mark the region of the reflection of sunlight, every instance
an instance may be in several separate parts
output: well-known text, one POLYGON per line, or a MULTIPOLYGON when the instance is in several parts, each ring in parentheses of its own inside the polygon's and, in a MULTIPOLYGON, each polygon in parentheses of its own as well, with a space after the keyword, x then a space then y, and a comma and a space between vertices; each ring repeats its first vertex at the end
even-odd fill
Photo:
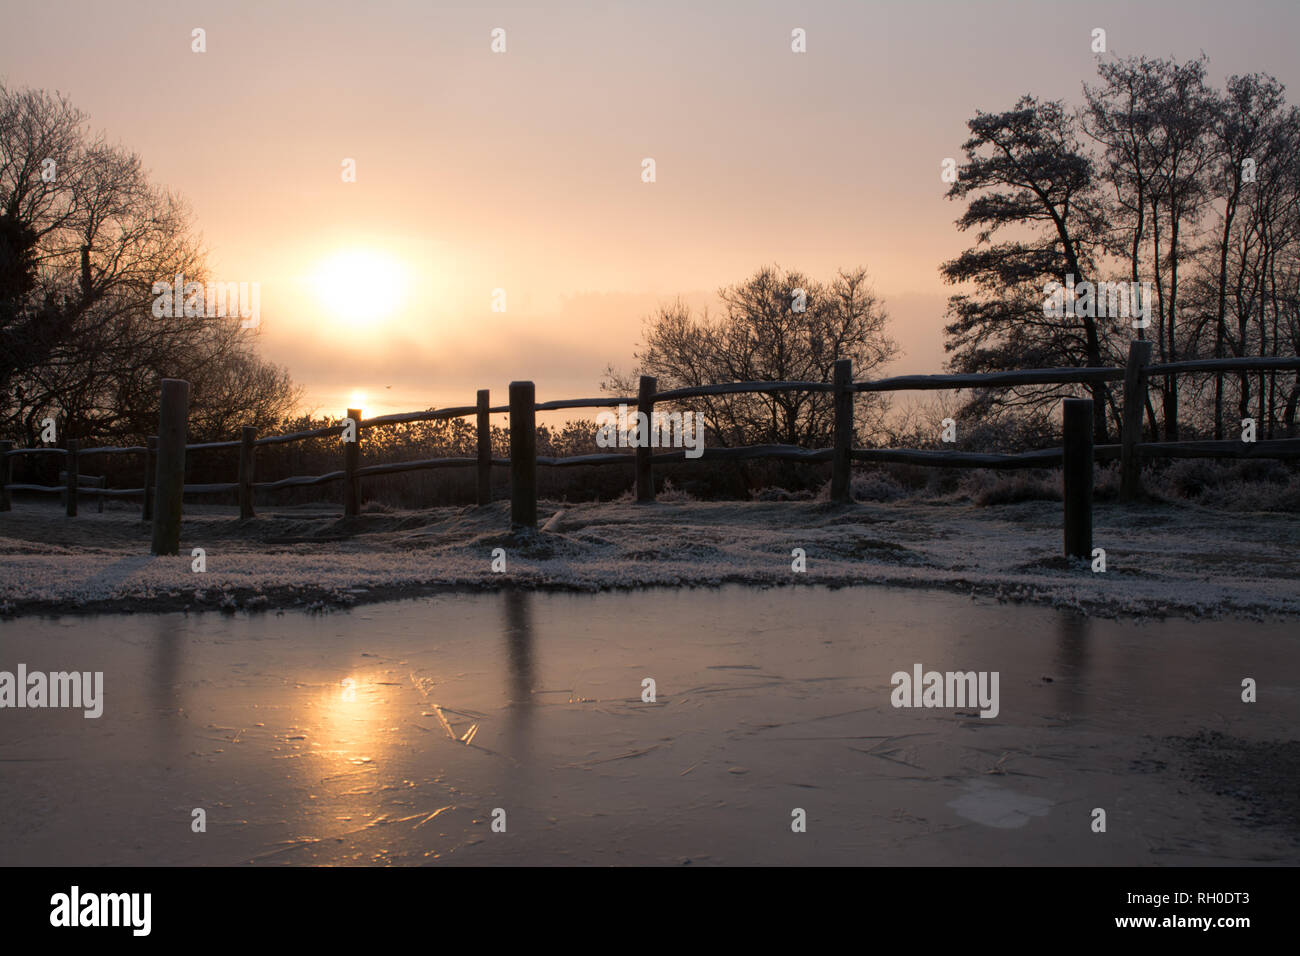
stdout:
POLYGON ((388 729, 386 723, 390 718, 388 702, 380 696, 383 689, 364 677, 349 675, 330 685, 318 704, 316 743, 316 752, 344 760, 356 761, 374 757, 376 752, 383 749, 383 732, 388 729))
POLYGON ((342 823, 344 831, 367 824, 377 813, 381 790, 393 783, 385 759, 390 756, 392 735, 397 729, 396 687, 376 682, 373 678, 354 672, 327 682, 318 695, 309 695, 304 701, 306 711, 299 723, 308 740, 302 756, 309 759, 295 762, 303 772, 310 797, 304 810, 309 817, 319 815, 318 824, 325 833, 336 832, 342 823))
MULTIPOLYGON (((412 702, 403 672, 345 654, 337 668, 324 663, 294 683, 297 689, 278 720, 280 740, 275 756, 291 788, 279 808, 295 838, 276 844, 258 859, 279 858, 298 863, 391 864, 398 844, 393 824, 414 830, 454 808, 454 798, 438 777, 429 780, 414 768, 421 766, 419 738, 409 739, 412 728, 432 734, 434 730, 415 721, 420 712, 419 701, 412 702)), ((417 844, 400 852, 436 859, 443 844, 442 821, 419 832, 417 844)))

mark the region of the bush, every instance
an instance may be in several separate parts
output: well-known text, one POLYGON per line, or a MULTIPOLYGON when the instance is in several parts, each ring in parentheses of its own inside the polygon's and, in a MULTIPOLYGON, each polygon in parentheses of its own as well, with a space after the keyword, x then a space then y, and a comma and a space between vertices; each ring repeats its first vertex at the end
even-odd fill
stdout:
POLYGON ((1207 459, 1181 459, 1147 471, 1144 475, 1145 487, 1152 496, 1170 502, 1187 501, 1209 508, 1230 511, 1270 511, 1300 513, 1300 468, 1293 464, 1263 459, 1234 461, 1219 461, 1207 459))
POLYGON ((675 486, 671 479, 665 479, 662 484, 656 495, 658 501, 669 503, 687 503, 695 500, 693 496, 675 486))
POLYGON ((963 479, 961 487, 963 495, 980 507, 1019 503, 1027 501, 1061 501, 1063 496, 1060 473, 1045 472, 1036 470, 1027 472, 1001 473, 981 469, 970 473, 963 479))
POLYGON ((878 471, 854 475, 850 484, 851 497, 856 501, 886 502, 899 500, 908 497, 909 493, 908 489, 899 484, 890 474, 878 471))
POLYGON ((1094 473, 1094 500, 1113 501, 1118 499, 1121 484, 1120 469, 1118 462, 1113 462, 1108 464, 1098 465, 1094 473))
POLYGON ((812 492, 806 489, 801 489, 793 491, 777 487, 765 487, 752 492, 752 500, 764 502, 781 502, 813 500, 814 496, 812 492))
POLYGON ((1159 473, 1156 484, 1162 486, 1166 497, 1189 499, 1197 497, 1208 488, 1217 484, 1223 479, 1222 468, 1212 460, 1202 459, 1182 459, 1173 461, 1159 473))
POLYGON ((1206 490, 1199 502, 1202 506, 1228 511, 1263 511, 1300 513, 1300 478, 1294 478, 1284 484, 1268 482, 1246 482, 1238 479, 1220 484, 1206 490))

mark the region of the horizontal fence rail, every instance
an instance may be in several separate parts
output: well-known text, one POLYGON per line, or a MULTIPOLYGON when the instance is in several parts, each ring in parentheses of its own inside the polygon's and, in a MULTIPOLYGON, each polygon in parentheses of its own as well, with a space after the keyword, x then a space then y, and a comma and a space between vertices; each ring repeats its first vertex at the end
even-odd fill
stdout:
POLYGON ((854 384, 855 391, 868 392, 907 390, 935 390, 1071 384, 1091 384, 1122 380, 1125 372, 1124 368, 1098 367, 1094 368, 1077 368, 1022 370, 988 373, 918 375, 900 376, 854 384))
MULTIPOLYGON (((240 439, 186 444, 165 448, 153 437, 146 446, 64 447, 15 448, 13 441, 0 441, 0 510, 10 510, 12 492, 61 494, 72 517, 79 497, 110 498, 141 497, 144 520, 160 521, 154 508, 155 489, 167 485, 168 508, 177 522, 179 495, 238 495, 241 518, 253 518, 255 493, 344 482, 345 516, 359 514, 361 479, 423 470, 476 468, 478 505, 490 503, 489 471, 494 467, 511 469, 512 523, 525 527, 536 527, 536 467, 630 466, 634 469, 638 501, 654 501, 653 466, 689 462, 772 460, 832 465, 832 501, 849 502, 849 470, 852 462, 905 464, 944 468, 1026 469, 1068 467, 1083 454, 1090 461, 1121 461, 1121 499, 1132 500, 1141 493, 1140 468, 1142 460, 1184 458, 1238 459, 1249 458, 1300 460, 1300 439, 1141 442, 1143 415, 1150 378, 1183 374, 1300 371, 1300 357, 1199 359, 1152 365, 1150 341, 1134 341, 1125 366, 1011 370, 988 373, 907 375, 853 382, 848 360, 838 360, 833 381, 754 381, 699 385, 657 391, 654 378, 642 376, 639 394, 536 402, 532 383, 513 383, 510 404, 491 406, 487 389, 478 391, 476 404, 366 417, 352 408, 343 423, 261 438, 245 426, 240 439), (1007 454, 936 450, 852 447, 852 395, 859 393, 1112 384, 1124 382, 1122 443, 1096 446, 1065 433, 1062 447, 1007 454), (780 444, 701 448, 688 456, 686 449, 660 450, 642 446, 628 451, 552 457, 535 454, 535 413, 573 409, 629 407, 650 413, 656 404, 741 394, 777 394, 790 392, 825 393, 834 395, 835 446, 816 449, 780 444), (477 455, 360 465, 360 440, 364 430, 402 424, 467 418, 477 418, 477 455), (255 478, 255 448, 343 436, 343 469, 262 482, 255 478), (143 485, 132 488, 104 488, 100 477, 79 475, 82 458, 106 455, 144 455, 143 485), (237 481, 196 484, 182 483, 185 453, 239 450, 237 481), (25 456, 57 456, 66 464, 59 485, 12 482, 12 462, 25 456), (511 454, 508 458, 492 457, 488 419, 492 414, 510 414, 511 454)), ((183 431, 184 411, 175 405, 179 395, 189 396, 186 383, 168 379, 163 390, 162 425, 183 431)), ((1090 537, 1081 524, 1072 531, 1067 549, 1076 552, 1090 537)), ((155 539, 155 547, 171 547, 175 526, 155 539)), ((1073 418, 1091 421, 1092 411, 1077 407, 1073 418)), ((1079 471, 1073 481, 1092 490, 1079 471)))
POLYGON ((1246 357, 1242 358, 1192 360, 1150 366, 1146 371, 1149 376, 1169 375, 1196 372, 1261 371, 1277 371, 1300 370, 1300 357, 1246 357))

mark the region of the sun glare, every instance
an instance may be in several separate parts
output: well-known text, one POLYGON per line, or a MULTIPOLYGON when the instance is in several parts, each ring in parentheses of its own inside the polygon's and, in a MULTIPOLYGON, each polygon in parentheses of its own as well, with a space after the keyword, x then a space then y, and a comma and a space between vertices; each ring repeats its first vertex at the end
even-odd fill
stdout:
POLYGON ((311 278, 312 285, 321 304, 331 316, 349 326, 365 326, 388 317, 400 306, 406 295, 407 274, 400 262, 382 253, 369 250, 347 250, 338 253, 320 263, 311 278))

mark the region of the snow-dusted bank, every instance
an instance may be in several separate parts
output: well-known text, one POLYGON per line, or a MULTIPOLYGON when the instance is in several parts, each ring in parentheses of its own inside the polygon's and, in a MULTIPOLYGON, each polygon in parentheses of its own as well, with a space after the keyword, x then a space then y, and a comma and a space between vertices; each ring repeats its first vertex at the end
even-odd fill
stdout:
POLYGON ((1097 505, 1094 544, 1106 551, 1106 571, 1062 558, 1060 503, 1043 501, 995 507, 907 502, 853 505, 846 509, 807 502, 541 504, 542 532, 518 537, 506 533, 508 505, 373 513, 347 521, 325 508, 282 509, 242 525, 224 508, 187 508, 180 557, 151 557, 147 529, 132 512, 119 511, 67 520, 50 505, 20 504, 0 518, 0 611, 8 615, 46 611, 325 608, 447 590, 517 587, 590 591, 654 586, 709 587, 731 582, 768 586, 884 584, 955 591, 978 597, 1072 608, 1097 616, 1299 615, 1300 611, 1300 516, 1271 513, 1219 513, 1193 507, 1097 505))

